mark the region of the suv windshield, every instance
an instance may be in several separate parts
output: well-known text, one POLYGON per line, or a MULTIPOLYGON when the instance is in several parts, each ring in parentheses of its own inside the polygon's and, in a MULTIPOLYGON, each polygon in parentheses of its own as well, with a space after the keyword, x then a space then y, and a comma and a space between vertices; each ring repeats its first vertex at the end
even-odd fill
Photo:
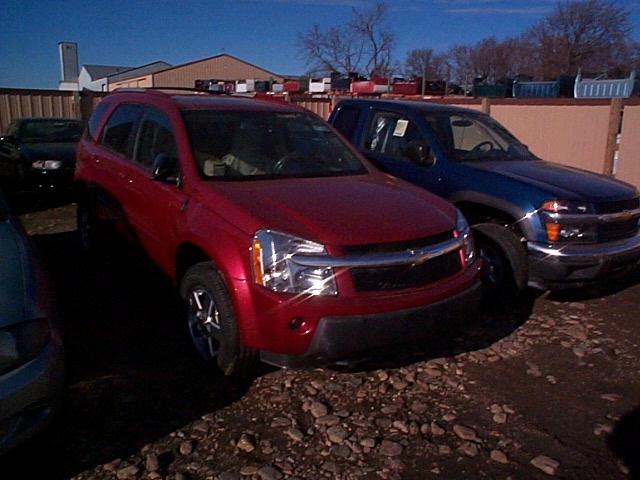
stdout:
POLYGON ((30 120, 22 123, 20 129, 19 140, 24 143, 67 143, 79 141, 83 128, 82 122, 73 120, 68 121, 60 120, 30 120))
POLYGON ((367 173, 365 167, 340 138, 323 122, 303 113, 289 113, 242 111, 192 110, 183 113, 190 138, 194 157, 201 175, 208 179, 242 179, 310 177, 349 175, 367 173))
POLYGON ((425 120, 434 133, 437 140, 450 158, 459 161, 492 160, 532 160, 537 159, 530 151, 502 126, 497 122, 489 117, 465 113, 450 112, 425 113, 425 120))

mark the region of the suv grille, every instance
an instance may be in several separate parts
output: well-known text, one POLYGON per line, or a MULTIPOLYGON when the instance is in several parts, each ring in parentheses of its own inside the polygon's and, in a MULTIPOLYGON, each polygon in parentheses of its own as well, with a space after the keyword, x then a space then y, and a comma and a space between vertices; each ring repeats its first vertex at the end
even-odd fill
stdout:
MULTIPOLYGON (((606 224, 602 224, 598 226, 598 240, 601 242, 613 241, 634 236, 638 231, 638 219, 632 219, 606 224)), ((596 204, 595 207, 597 213, 614 213, 638 208, 640 203, 639 198, 596 204)))
MULTIPOLYGON (((404 265, 391 267, 369 268, 355 268, 350 271, 357 291, 376 291, 393 290, 419 287, 450 276, 461 270, 461 259, 458 251, 454 251, 417 265, 404 265)), ((392 252, 398 252, 415 248, 419 248, 440 243, 453 238, 453 230, 430 237, 411 241, 348 247, 343 248, 345 254, 358 254, 392 252)))

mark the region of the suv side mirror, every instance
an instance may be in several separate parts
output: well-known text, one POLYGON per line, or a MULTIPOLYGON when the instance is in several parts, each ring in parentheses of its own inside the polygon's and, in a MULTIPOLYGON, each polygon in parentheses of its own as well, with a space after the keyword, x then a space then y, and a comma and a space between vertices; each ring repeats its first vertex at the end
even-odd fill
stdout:
POLYGON ((429 167, 433 166, 435 162, 435 157, 430 147, 426 142, 418 140, 409 142, 405 150, 405 156, 412 162, 420 166, 429 167))
POLYGON ((176 172, 176 158, 170 158, 167 154, 159 153, 154 159, 152 166, 152 170, 151 179, 155 181, 159 181, 171 183, 177 183, 176 172))

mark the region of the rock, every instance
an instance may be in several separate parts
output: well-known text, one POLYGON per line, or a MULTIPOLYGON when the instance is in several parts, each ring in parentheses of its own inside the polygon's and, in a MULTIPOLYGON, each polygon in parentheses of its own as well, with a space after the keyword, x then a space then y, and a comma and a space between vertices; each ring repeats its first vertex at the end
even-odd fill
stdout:
POLYGON ((258 471, 257 467, 248 465, 241 467, 240 471, 240 475, 243 476, 251 476, 256 475, 258 471))
POLYGON ((439 436, 444 435, 445 431, 437 422, 433 421, 430 425, 430 429, 433 436, 439 436))
POLYGON ((447 422, 451 422, 455 420, 457 418, 454 414, 450 413, 447 413, 442 416, 442 419, 447 422))
POLYGON ((428 408, 427 404, 424 403, 416 400, 411 404, 410 409, 413 413, 420 415, 424 413, 428 408))
POLYGON ((120 469, 116 472, 116 476, 118 480, 124 480, 134 478, 138 475, 139 471, 138 467, 134 465, 131 465, 124 468, 120 469))
POLYGON ((192 442, 188 440, 181 442, 181 443, 179 447, 179 451, 182 455, 186 456, 190 455, 193 451, 193 442, 192 442))
POLYGON ((579 347, 574 347, 572 350, 574 354, 575 355, 580 358, 584 357, 586 353, 584 349, 579 347))
POLYGON ((527 363, 529 367, 526 372, 529 375, 536 377, 541 377, 542 373, 539 367, 535 364, 529 362, 527 363))
POLYGON ((330 442, 340 444, 346 439, 349 435, 348 431, 344 428, 338 425, 331 427, 327 429, 327 436, 330 442))
POLYGON ((322 470, 332 473, 335 476, 339 475, 340 472, 338 467, 336 463, 331 461, 325 461, 322 466, 322 470))
POLYGON ((429 434, 430 430, 430 425, 425 423, 420 426, 420 434, 421 432, 424 436, 425 435, 429 434))
POLYGON ((441 455, 449 455, 451 452, 451 448, 447 445, 439 445, 438 448, 438 453, 441 455))
POLYGON ((500 412, 498 413, 497 413, 493 416, 493 420, 495 423, 502 424, 506 423, 507 419, 507 417, 506 413, 500 412))
POLYGON ((240 475, 238 473, 232 472, 224 472, 219 475, 218 476, 216 480, 238 480, 240 479, 240 475))
POLYGON ((383 440, 380 445, 379 449, 379 453, 384 456, 391 457, 399 456, 402 452, 404 448, 400 444, 390 440, 383 440))
POLYGON ((279 480, 283 478, 283 476, 281 472, 273 467, 268 465, 261 468, 257 471, 257 475, 263 480, 279 480))
POLYGON ((544 455, 539 455, 531 460, 531 464, 542 471, 548 475, 555 475, 555 473, 560 464, 559 462, 551 458, 544 455))
POLYGON ((610 393, 606 393, 608 394, 602 394, 601 397, 603 399, 612 402, 614 402, 618 401, 623 398, 622 395, 610 393))
POLYGON ((327 406, 320 402, 313 402, 310 407, 310 412, 314 418, 317 418, 325 416, 328 414, 328 410, 327 406))
POLYGON ((478 453, 478 448, 475 443, 469 442, 471 441, 465 441, 458 449, 458 451, 470 457, 475 457, 478 453))
POLYGON ((340 420, 337 415, 327 415, 319 417, 315 420, 316 425, 323 426, 321 425, 328 426, 332 426, 337 424, 341 421, 340 420))
POLYGON ((360 445, 364 447, 370 448, 374 448, 375 446, 375 440, 372 438, 365 438, 360 441, 360 445))
POLYGON ((153 454, 148 454, 146 457, 145 463, 145 467, 148 472, 155 472, 159 470, 160 464, 159 466, 159 461, 157 455, 153 454))
POLYGON ((429 367, 425 369, 424 368, 424 372, 428 377, 435 378, 442 376, 442 372, 438 369, 429 367))
POLYGON ((174 476, 174 480, 188 480, 188 479, 187 475, 181 472, 177 472, 174 476))
POLYGON ((304 439, 304 435, 299 429, 295 428, 291 428, 287 430, 286 429, 285 434, 295 442, 300 442, 304 439))
POLYGON ((555 376, 551 375, 548 375, 545 377, 548 382, 554 385, 557 383, 557 378, 555 376))
POLYGON ((503 452, 499 450, 492 450, 490 453, 490 459, 498 463, 504 464, 508 464, 508 459, 506 454, 503 452))
POLYGON ((403 433, 407 434, 409 431, 409 429, 407 425, 404 421, 397 420, 393 422, 392 426, 403 433))
POLYGON ((291 425, 291 421, 287 418, 283 417, 275 417, 272 421, 270 425, 273 428, 278 428, 287 427, 291 425))
POLYGON ((461 439, 467 441, 477 441, 478 439, 477 435, 475 430, 469 427, 460 424, 456 424, 453 428, 454 433, 461 439))
POLYGON ((612 433, 613 429, 611 425, 605 424, 596 423, 593 429, 593 433, 597 436, 599 436, 604 433, 608 435, 612 433))
POLYGON ((250 436, 245 433, 243 433, 235 446, 240 450, 249 453, 255 450, 256 446, 254 440, 250 436))
POLYGON ((202 420, 195 422, 193 425, 193 430, 206 435, 209 431, 209 426, 207 422, 203 420, 202 420))

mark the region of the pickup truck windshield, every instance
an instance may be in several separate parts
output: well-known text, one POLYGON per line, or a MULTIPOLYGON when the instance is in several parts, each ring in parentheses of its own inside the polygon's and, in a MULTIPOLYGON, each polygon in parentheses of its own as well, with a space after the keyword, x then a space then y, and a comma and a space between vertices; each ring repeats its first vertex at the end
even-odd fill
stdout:
POLYGON ((78 142, 83 131, 83 123, 79 121, 49 120, 39 120, 34 120, 24 121, 20 127, 19 140, 23 143, 69 143, 78 142))
POLYGON ((458 161, 499 160, 535 160, 536 158, 527 148, 497 122, 489 117, 471 114, 454 112, 438 112, 425 114, 424 118, 434 133, 436 139, 449 157, 458 161))
POLYGON ((245 111, 192 110, 182 112, 191 142, 194 158, 202 177, 206 179, 244 179, 310 177, 350 175, 366 173, 365 167, 340 138, 325 124, 309 115, 298 113, 288 113, 245 111))

